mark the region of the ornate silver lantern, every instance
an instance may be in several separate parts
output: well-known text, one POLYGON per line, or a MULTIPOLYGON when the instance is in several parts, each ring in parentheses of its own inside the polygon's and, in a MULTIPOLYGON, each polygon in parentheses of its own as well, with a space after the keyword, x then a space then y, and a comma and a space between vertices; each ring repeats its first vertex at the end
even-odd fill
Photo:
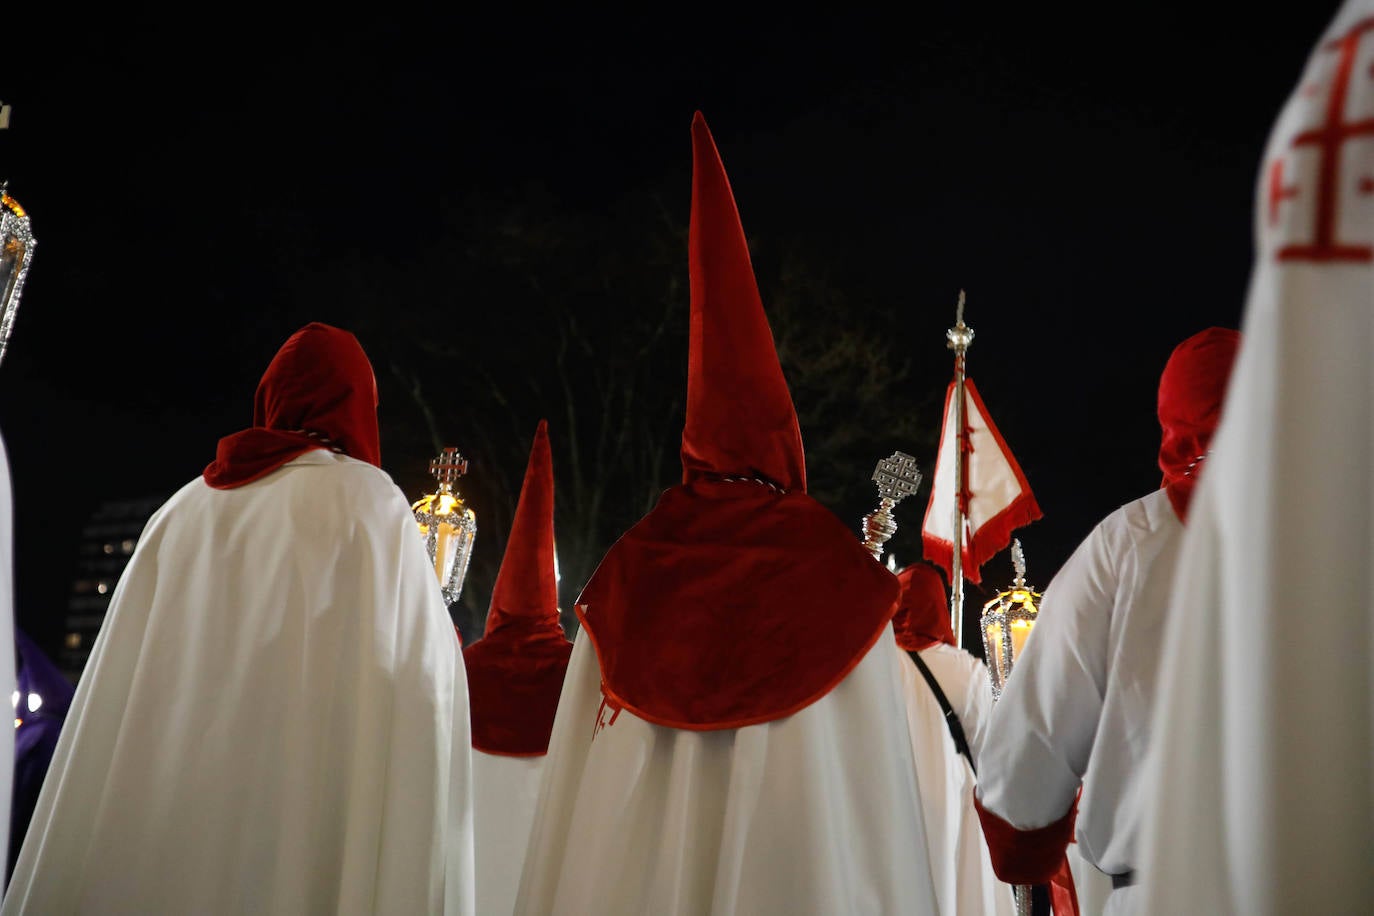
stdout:
POLYGON ((476 515, 453 488, 454 482, 467 471, 468 464, 455 447, 447 447, 430 464, 430 471, 439 483, 436 492, 424 496, 411 506, 446 602, 451 605, 459 599, 470 561, 476 533, 476 515))
POLYGON ((12 329, 23 287, 31 261, 35 243, 27 213, 7 192, 4 185, 0 185, 0 360, 2 360, 12 329))
POLYGON ((1026 584, 1024 554, 1019 539, 1014 539, 1011 550, 1015 576, 1012 587, 1002 592, 984 605, 981 621, 984 650, 992 683, 994 699, 998 699, 1012 671, 1015 661, 1031 632, 1038 616, 1038 604, 1041 594, 1026 584))

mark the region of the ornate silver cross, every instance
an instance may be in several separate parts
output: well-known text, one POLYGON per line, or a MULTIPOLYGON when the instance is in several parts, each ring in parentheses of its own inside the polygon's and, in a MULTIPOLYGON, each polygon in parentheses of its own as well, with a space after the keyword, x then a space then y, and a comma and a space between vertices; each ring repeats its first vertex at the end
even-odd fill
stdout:
POLYGON ((446 492, 456 480, 468 471, 468 462, 455 447, 445 447, 440 454, 429 463, 429 471, 441 485, 441 490, 446 492))
POLYGON ((862 529, 865 535, 864 546, 877 559, 881 560, 884 544, 898 529, 891 511, 899 501, 916 492, 922 480, 922 476, 913 457, 897 450, 891 457, 878 461, 872 477, 877 486, 880 497, 880 504, 878 508, 864 517, 862 529))

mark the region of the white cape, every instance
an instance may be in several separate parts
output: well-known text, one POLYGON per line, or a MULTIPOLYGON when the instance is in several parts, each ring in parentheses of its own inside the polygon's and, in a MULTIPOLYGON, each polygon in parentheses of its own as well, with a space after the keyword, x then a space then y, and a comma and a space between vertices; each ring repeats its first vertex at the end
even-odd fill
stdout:
POLYGON ((505 916, 513 911, 535 811, 545 756, 520 757, 491 754, 473 749, 473 768, 476 881, 476 912, 482 916, 505 916))
MULTIPOLYGON (((957 750, 938 701, 907 652, 896 648, 902 680, 910 741, 916 767, 937 899, 942 913, 964 916, 1011 916, 1015 910, 1013 889, 996 878, 974 804, 975 775, 968 761, 957 750)), ((992 704, 990 681, 985 665, 973 655, 942 643, 920 652, 960 720, 975 760, 992 704)))
POLYGON ((260 480, 232 490, 213 490, 197 477, 151 517, 122 576, 73 701, 4 902, 3 913, 256 914, 473 912, 471 792, 466 682, 457 640, 406 500, 386 474, 363 462, 315 449, 260 480))
POLYGON ((1269 140, 1257 189, 1255 262, 1242 328, 1244 337, 1213 448, 1193 501, 1169 616, 1149 769, 1140 874, 1144 913, 1342 914, 1374 911, 1374 599, 1370 581, 1374 534, 1374 204, 1367 185, 1374 170, 1374 134, 1339 127, 1373 119, 1374 0, 1346 2, 1313 53, 1269 140))
MULTIPOLYGON (((14 637, 14 589, 12 491, 7 453, 0 438, 0 689, 5 694, 13 694, 17 687, 16 661, 14 637)), ((5 826, 0 835, 0 861, 8 862, 8 846, 12 791, 0 791, 0 823, 5 826)), ((14 743, 12 734, 10 741, 0 742, 0 787, 12 787, 14 768, 14 743)))
POLYGON ((894 639, 890 627, 865 657, 833 691, 790 717, 741 729, 698 732, 656 726, 623 711, 603 710, 597 659, 584 633, 578 634, 553 730, 516 911, 522 914, 709 916, 937 914, 911 747, 907 736, 894 639))

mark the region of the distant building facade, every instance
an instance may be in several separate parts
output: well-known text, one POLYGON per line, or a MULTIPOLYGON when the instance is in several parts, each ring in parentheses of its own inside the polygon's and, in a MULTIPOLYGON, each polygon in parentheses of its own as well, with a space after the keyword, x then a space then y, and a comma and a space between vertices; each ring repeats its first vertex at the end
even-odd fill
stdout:
POLYGON ((150 516, 166 499, 162 497, 108 501, 99 506, 82 530, 75 577, 67 604, 64 634, 58 662, 64 676, 74 684, 78 682, 103 621, 116 585, 150 516))

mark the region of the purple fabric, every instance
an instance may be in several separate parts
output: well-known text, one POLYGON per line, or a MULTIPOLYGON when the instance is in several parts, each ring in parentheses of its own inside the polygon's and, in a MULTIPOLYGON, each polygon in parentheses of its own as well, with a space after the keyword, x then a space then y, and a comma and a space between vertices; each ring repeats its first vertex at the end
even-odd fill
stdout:
POLYGON ((75 690, 61 672, 27 635, 16 627, 14 634, 17 656, 17 686, 19 698, 14 717, 24 721, 15 731, 15 765, 11 815, 9 853, 6 876, 12 872, 75 690), (36 693, 42 700, 38 710, 29 712, 28 696, 36 693))

